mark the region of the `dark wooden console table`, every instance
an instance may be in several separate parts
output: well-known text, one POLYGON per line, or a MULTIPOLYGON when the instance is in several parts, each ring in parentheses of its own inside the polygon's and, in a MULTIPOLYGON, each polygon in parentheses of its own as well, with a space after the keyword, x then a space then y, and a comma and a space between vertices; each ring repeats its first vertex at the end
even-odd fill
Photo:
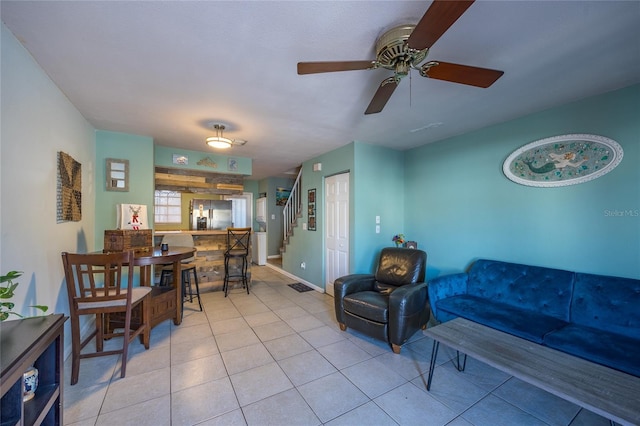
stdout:
POLYGON ((63 379, 63 327, 66 317, 61 314, 50 315, 0 322, 0 391, 1 395, 0 406, 0 425, 63 425, 62 405, 63 397, 62 383, 63 379), (32 365, 38 370, 39 383, 32 399, 23 403, 22 377, 24 372, 32 365))
POLYGON ((636 425, 640 423, 640 378, 573 356, 461 318, 457 318, 425 330, 424 334, 434 339, 434 345, 429 374, 428 389, 430 385, 439 343, 443 344, 564 399, 572 402, 609 419, 624 425, 636 425))

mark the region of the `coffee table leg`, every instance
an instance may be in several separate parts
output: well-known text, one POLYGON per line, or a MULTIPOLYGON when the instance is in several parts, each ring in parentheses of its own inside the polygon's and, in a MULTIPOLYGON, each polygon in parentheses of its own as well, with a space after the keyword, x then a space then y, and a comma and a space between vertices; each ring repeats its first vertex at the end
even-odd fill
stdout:
POLYGON ((427 384, 427 391, 429 391, 431 386, 432 379, 436 361, 438 349, 439 349, 439 341, 435 340, 434 341, 431 357, 430 365, 427 384))
POLYGON ((459 355, 460 357, 460 352, 458 351, 456 351, 456 367, 459 372, 463 372, 465 369, 466 368, 467 354, 462 354, 464 355, 463 360, 462 366, 461 367, 459 355))

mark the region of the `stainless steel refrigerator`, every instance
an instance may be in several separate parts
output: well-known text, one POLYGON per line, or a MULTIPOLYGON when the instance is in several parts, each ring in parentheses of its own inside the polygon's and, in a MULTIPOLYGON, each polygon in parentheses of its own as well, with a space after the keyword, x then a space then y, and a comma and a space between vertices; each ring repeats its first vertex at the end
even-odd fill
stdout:
POLYGON ((229 227, 233 227, 232 218, 232 202, 224 200, 215 200, 193 199, 190 208, 190 230, 224 230, 229 227))

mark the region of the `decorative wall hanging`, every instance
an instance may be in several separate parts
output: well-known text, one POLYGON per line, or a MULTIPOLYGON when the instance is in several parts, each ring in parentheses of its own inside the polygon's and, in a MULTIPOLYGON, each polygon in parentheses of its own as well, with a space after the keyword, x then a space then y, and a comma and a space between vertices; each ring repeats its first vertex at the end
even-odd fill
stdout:
POLYGON ((118 159, 106 158, 106 190, 111 191, 129 192, 129 160, 123 159, 118 159))
POLYGON ((308 231, 316 231, 316 189, 308 189, 308 231))
POLYGON ((131 204, 116 204, 117 224, 117 229, 122 230, 142 230, 149 229, 149 226, 147 218, 147 205, 131 204))
POLYGON ((276 205, 279 206, 285 206, 287 202, 291 192, 291 189, 281 188, 283 187, 277 187, 276 190, 276 205))
POLYGON ((228 171, 234 171, 234 172, 238 170, 238 160, 234 158, 229 158, 228 161, 228 171))
POLYGON ((206 157, 197 162, 197 165, 199 165, 213 168, 217 168, 217 163, 209 158, 210 157, 206 157))
POLYGON ((178 165, 188 165, 188 156, 177 154, 173 154, 172 157, 172 163, 178 165))
POLYGON ((56 209, 57 219, 57 223, 69 221, 80 221, 82 218, 81 208, 82 202, 82 197, 81 192, 82 188, 81 179, 81 164, 75 160, 69 155, 63 152, 57 152, 57 204, 56 209))
POLYGON ((623 149, 616 141, 602 136, 586 134, 568 134, 539 140, 528 144, 514 151, 505 161, 503 165, 503 171, 507 178, 519 184, 537 187, 554 187, 571 185, 586 182, 600 177, 614 169, 621 161, 623 157, 623 149))

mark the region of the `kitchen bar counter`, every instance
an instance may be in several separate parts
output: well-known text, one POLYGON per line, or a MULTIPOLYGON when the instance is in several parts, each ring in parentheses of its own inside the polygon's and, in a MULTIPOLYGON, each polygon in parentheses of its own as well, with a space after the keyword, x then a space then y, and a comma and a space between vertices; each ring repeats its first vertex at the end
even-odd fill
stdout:
MULTIPOLYGON (((154 245, 157 246, 161 243, 162 239, 165 234, 185 233, 193 235, 195 245, 197 250, 195 256, 196 269, 198 277, 200 291, 221 291, 223 286, 224 278, 224 253, 226 246, 227 230, 216 230, 196 231, 184 230, 182 231, 155 231, 154 238, 154 245)), ((251 261, 252 253, 250 248, 247 273, 250 281, 251 279, 251 261)), ((159 267, 155 277, 159 280, 159 267)), ((231 263, 230 267, 237 267, 231 263)))
POLYGON ((166 234, 173 234, 180 233, 191 234, 195 236, 202 235, 222 235, 227 236, 227 230, 197 230, 199 231, 193 230, 194 231, 186 230, 177 230, 175 231, 155 231, 155 236, 162 236, 166 234))

